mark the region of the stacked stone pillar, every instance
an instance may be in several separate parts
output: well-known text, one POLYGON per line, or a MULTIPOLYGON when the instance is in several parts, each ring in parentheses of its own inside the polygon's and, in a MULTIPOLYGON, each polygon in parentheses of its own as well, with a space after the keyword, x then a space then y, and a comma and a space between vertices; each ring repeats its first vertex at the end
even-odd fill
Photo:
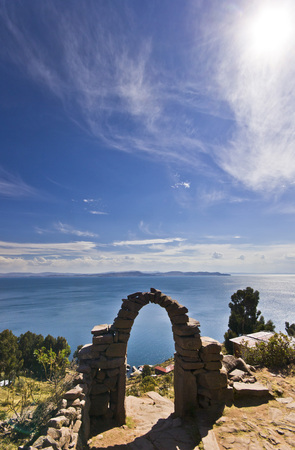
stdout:
POLYGON ((224 400, 227 383, 227 376, 221 369, 221 345, 212 339, 200 337, 199 322, 189 317, 187 308, 164 294, 160 291, 152 288, 148 293, 137 292, 122 300, 122 305, 112 325, 107 324, 95 326, 91 332, 93 336, 92 343, 84 346, 79 353, 80 364, 78 369, 87 381, 87 392, 83 414, 83 428, 86 440, 89 435, 91 418, 108 419, 114 419, 120 425, 124 424, 126 419, 125 402, 127 351, 127 345, 133 323, 141 308, 150 302, 165 308, 170 319, 175 343, 175 360, 174 379, 175 401, 175 414, 180 417, 184 417, 197 408, 206 408, 224 400))

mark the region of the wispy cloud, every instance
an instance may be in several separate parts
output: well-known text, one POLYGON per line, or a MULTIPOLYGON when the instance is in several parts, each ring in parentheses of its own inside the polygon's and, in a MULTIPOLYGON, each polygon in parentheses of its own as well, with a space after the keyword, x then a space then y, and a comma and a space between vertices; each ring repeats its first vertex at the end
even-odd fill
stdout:
MULTIPOLYGON (((221 7, 219 1, 212 1, 202 16, 194 1, 188 2, 186 19, 191 43, 184 54, 178 51, 177 35, 167 30, 162 46, 173 49, 173 57, 160 58, 157 49, 159 44, 152 34, 140 29, 126 6, 119 10, 110 2, 107 7, 100 2, 79 3, 73 8, 64 5, 61 13, 59 4, 45 0, 28 6, 13 2, 4 2, 0 13, 1 35, 5 41, 0 53, 25 69, 29 76, 46 87, 61 100, 68 115, 84 129, 111 147, 123 151, 146 155, 169 164, 173 163, 182 164, 194 171, 202 171, 203 176, 226 176, 249 189, 260 192, 282 191, 293 185, 295 178, 295 127, 294 123, 295 81, 295 46, 293 40, 277 60, 255 57, 247 43, 247 24, 254 18, 256 2, 250 2, 246 9, 221 7), (36 36, 33 28, 27 25, 34 19, 39 25, 38 30, 44 31, 36 36), (221 134, 216 134, 216 120, 220 120, 219 129, 221 134), (200 123, 206 123, 206 133, 201 128, 200 123), (170 59, 176 62, 171 71, 170 59), (51 26, 54 22, 54 34, 51 26)), ((203 201, 217 201, 224 194, 212 191, 203 201)), ((283 0, 280 4, 294 16, 293 1, 283 0)), ((189 181, 175 183, 174 188, 190 188, 189 181)), ((15 192, 5 183, 0 189, 7 192, 15 192)), ((91 208, 91 213, 101 209, 91 208)))
POLYGON ((186 240, 187 239, 179 238, 167 238, 165 239, 153 239, 137 240, 119 241, 113 242, 112 246, 143 246, 148 245, 163 244, 167 244, 175 242, 182 242, 186 240))
POLYGON ((217 241, 224 240, 222 241, 226 240, 241 239, 241 236, 237 235, 206 235, 205 238, 208 239, 217 241))
POLYGON ((190 182, 186 182, 182 181, 183 182, 178 182, 171 186, 172 188, 177 189, 182 187, 186 189, 189 189, 190 187, 190 182))
POLYGON ((74 235, 80 237, 97 237, 98 235, 94 233, 87 231, 83 231, 75 229, 72 226, 59 222, 55 224, 55 229, 60 232, 64 234, 69 234, 74 235))
POLYGON ((118 270, 165 271, 169 270, 196 271, 209 271, 263 273, 282 273, 290 272, 290 262, 294 261, 295 249, 294 244, 274 244, 270 245, 238 244, 220 244, 216 243, 204 244, 199 244, 180 241, 176 241, 177 245, 170 245, 164 240, 152 240, 131 244, 127 254, 125 244, 119 242, 118 246, 111 244, 106 247, 98 245, 90 241, 86 241, 58 243, 30 243, 0 242, 0 272, 19 271, 32 271, 36 272, 45 271, 92 273, 118 270))
POLYGON ((101 199, 85 198, 83 200, 84 205, 85 203, 86 205, 86 211, 91 214, 94 215, 108 215, 108 213, 104 211, 102 211, 99 207, 101 204, 101 199))
POLYGON ((88 212, 93 215, 108 215, 108 213, 101 211, 93 210, 89 210, 88 212))
MULTIPOLYGON (((260 10, 271 6, 271 2, 261 2, 258 9, 256 2, 251 2, 243 15, 238 11, 234 18, 229 16, 230 22, 225 33, 221 36, 220 45, 220 57, 218 61, 217 75, 220 97, 226 101, 232 110, 237 125, 231 139, 223 149, 219 148, 217 158, 221 167, 240 182, 252 190, 270 192, 276 190, 282 191, 293 183, 295 178, 295 130, 294 113, 295 91, 295 37, 294 33, 287 44, 280 48, 279 54, 265 52, 258 56, 253 48, 253 44, 249 38, 249 31, 260 10)), ((293 22, 295 18, 294 2, 283 0, 279 5, 290 17, 293 22)))
POLYGON ((14 175, 10 173, 5 170, 0 166, 0 196, 12 198, 31 197, 36 196, 37 194, 34 188, 25 183, 19 176, 14 175))
POLYGON ((163 234, 163 231, 161 229, 161 222, 159 225, 157 230, 151 230, 150 224, 146 223, 145 221, 141 220, 138 226, 139 230, 146 235, 154 236, 158 236, 162 234, 163 234))
POLYGON ((87 241, 79 241, 67 243, 24 243, 8 242, 0 241, 0 255, 5 256, 15 256, 36 255, 40 255, 40 257, 45 257, 49 255, 57 257, 63 256, 64 257, 77 254, 81 255, 85 252, 88 252, 96 246, 93 242, 87 241))

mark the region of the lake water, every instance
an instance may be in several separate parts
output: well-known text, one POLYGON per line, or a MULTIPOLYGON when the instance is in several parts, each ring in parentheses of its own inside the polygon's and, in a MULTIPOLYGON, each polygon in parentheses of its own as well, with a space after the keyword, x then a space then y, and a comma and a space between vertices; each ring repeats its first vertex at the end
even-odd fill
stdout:
MULTIPOLYGON (((222 342, 224 333, 227 329, 230 310, 228 306, 231 295, 238 289, 243 289, 249 286, 260 292, 259 308, 266 320, 272 319, 276 326, 276 331, 284 331, 285 320, 295 324, 295 275, 234 275, 230 276, 162 277, 97 278, 93 277, 63 278, 0 278, 0 331, 8 328, 17 336, 29 330, 37 334, 57 336, 65 336, 73 352, 79 344, 91 343, 91 329, 96 325, 106 323, 111 324, 121 306, 121 299, 134 292, 140 291, 147 292, 152 287, 159 289, 188 308, 189 316, 200 321, 202 334, 216 339, 222 342)), ((165 310, 158 305, 150 304, 142 308, 134 323, 128 345, 128 363, 132 365, 147 364, 156 364, 172 356, 174 352, 174 347, 170 321, 165 310)))

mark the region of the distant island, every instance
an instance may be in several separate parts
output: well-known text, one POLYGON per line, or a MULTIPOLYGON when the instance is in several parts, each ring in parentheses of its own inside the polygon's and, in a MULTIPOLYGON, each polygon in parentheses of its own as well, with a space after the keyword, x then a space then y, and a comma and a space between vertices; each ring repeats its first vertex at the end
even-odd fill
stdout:
POLYGON ((130 271, 123 272, 111 272, 103 273, 87 274, 65 273, 44 272, 42 273, 28 273, 30 272, 22 273, 17 272, 7 273, 0 273, 0 278, 27 277, 118 277, 116 278, 123 277, 184 277, 207 276, 230 276, 230 274, 217 272, 184 272, 180 271, 158 272, 152 272, 130 271))

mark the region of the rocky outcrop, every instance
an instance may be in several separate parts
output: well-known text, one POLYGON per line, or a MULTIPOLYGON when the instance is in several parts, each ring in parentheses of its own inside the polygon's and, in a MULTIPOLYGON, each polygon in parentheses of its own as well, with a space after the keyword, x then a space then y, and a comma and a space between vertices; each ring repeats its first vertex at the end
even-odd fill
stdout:
POLYGON ((247 365, 242 358, 237 358, 231 355, 225 355, 222 362, 224 369, 227 373, 229 381, 229 386, 232 387, 233 393, 236 397, 265 397, 266 401, 269 396, 269 389, 265 386, 260 383, 258 383, 255 377, 251 372, 255 370, 254 367, 247 365))

